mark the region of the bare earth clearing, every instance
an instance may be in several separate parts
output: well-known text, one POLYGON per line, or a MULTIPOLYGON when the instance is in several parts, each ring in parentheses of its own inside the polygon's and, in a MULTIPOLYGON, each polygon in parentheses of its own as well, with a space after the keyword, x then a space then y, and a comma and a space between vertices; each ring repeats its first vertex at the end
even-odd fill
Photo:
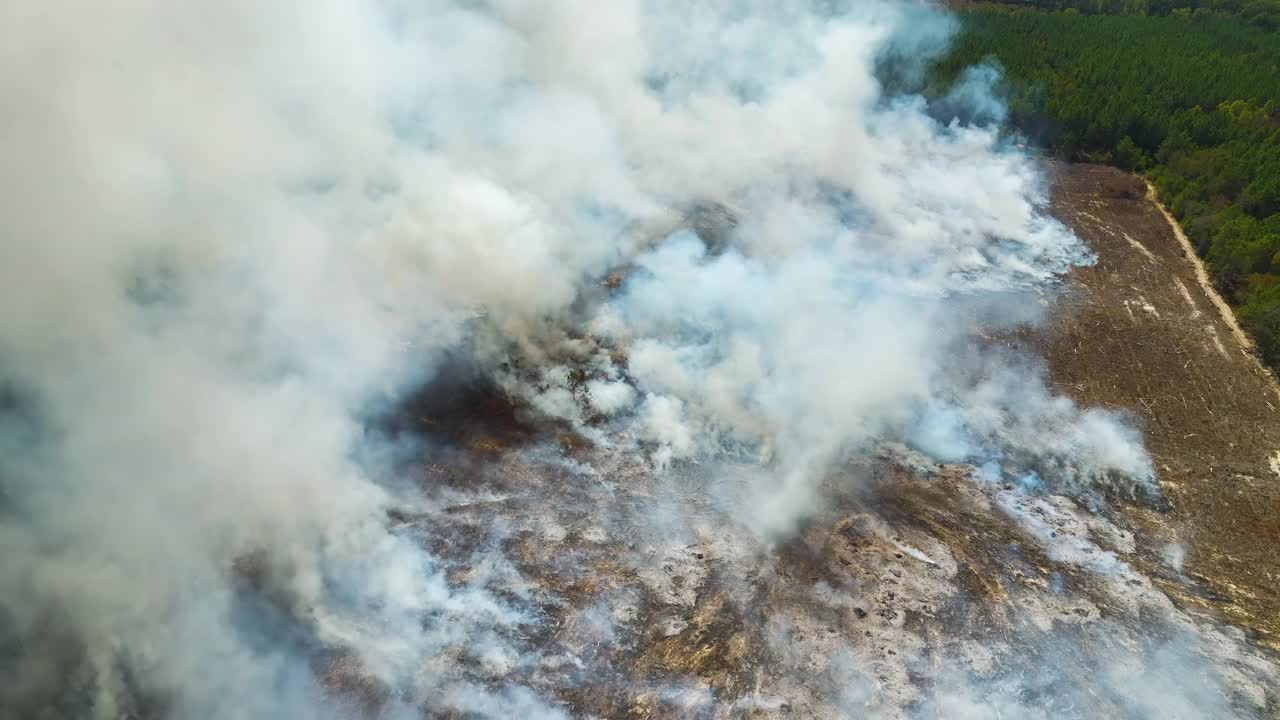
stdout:
POLYGON ((1170 583, 1164 588, 1180 601, 1220 610, 1232 621, 1257 632, 1260 640, 1276 648, 1280 643, 1280 463, 1280 397, 1273 377, 1252 357, 1233 319, 1224 319, 1225 304, 1204 289, 1206 279, 1185 242, 1180 243, 1163 209, 1151 199, 1141 181, 1107 167, 1078 165, 1056 167, 1053 212, 1068 224, 1099 254, 1097 266, 1075 270, 1070 279, 1078 293, 1059 306, 1051 326, 1039 341, 1058 391, 1085 403, 1127 409, 1144 420, 1147 443, 1172 510, 1167 514, 1131 511, 1140 528, 1140 547, 1158 547, 1159 538, 1176 536, 1188 541, 1185 571, 1195 584, 1170 583))
MULTIPOLYGON (((1115 501, 1096 508, 1064 496, 1024 491, 1014 479, 960 465, 942 466, 890 445, 824 479, 829 503, 789 542, 772 547, 745 532, 714 503, 742 481, 731 468, 705 474, 695 465, 656 476, 643 458, 595 447, 571 430, 533 422, 498 395, 473 387, 448 394, 430 388, 404 419, 446 447, 422 467, 423 483, 440 497, 433 510, 394 518, 448 560, 451 583, 495 588, 536 621, 500 634, 521 652, 519 660, 483 652, 465 638, 442 657, 441 677, 498 688, 522 685, 581 718, 1250 717, 1271 717, 1280 705, 1280 595, 1280 399, 1272 379, 1248 353, 1198 280, 1196 269, 1141 180, 1105 167, 1054 165, 1053 211, 1096 250, 1097 265, 1073 271, 1042 329, 996 340, 1043 354, 1054 390, 1081 403, 1128 412, 1143 429, 1169 506, 1163 510, 1115 501)), ((386 695, 347 660, 336 656, 319 669, 331 689, 375 711, 386 695)))

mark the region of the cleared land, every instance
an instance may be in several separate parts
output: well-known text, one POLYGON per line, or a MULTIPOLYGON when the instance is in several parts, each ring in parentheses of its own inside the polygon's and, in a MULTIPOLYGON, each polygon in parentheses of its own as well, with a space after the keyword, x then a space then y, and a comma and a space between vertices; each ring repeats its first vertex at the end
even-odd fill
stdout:
POLYGON ((1056 165, 1053 213, 1073 228, 1097 252, 1098 264, 1072 272, 1068 297, 1060 303, 1048 328, 1035 341, 1047 360, 1057 391, 1086 404, 1126 409, 1141 418, 1163 490, 1173 506, 1167 514, 1129 509, 1139 529, 1139 548, 1158 548, 1162 539, 1182 538, 1187 546, 1185 573, 1194 583, 1167 583, 1165 588, 1176 600, 1222 612, 1229 620, 1258 633, 1260 640, 1274 648, 1280 645, 1280 396, 1274 378, 1260 366, 1206 285, 1202 272, 1141 180, 1111 168, 1087 165, 1056 165))
MULTIPOLYGON (((772 546, 743 531, 713 501, 742 481, 731 467, 704 474, 695 466, 655 475, 643 458, 599 449, 568 429, 532 419, 501 396, 447 376, 456 393, 428 390, 402 421, 441 440, 441 449, 422 469, 424 486, 458 501, 393 519, 420 532, 458 587, 499 581, 535 623, 511 632, 524 654, 519 664, 493 663, 464 640, 451 650, 459 661, 442 670, 477 683, 519 683, 563 704, 573 717, 635 718, 950 717, 960 708, 1044 709, 1051 717, 1272 717, 1280 704, 1278 579, 1280 574, 1280 398, 1273 380, 1240 344, 1142 180, 1103 166, 1054 166, 1053 211, 1095 249, 1097 264, 1071 272, 1042 328, 992 340, 1032 349, 1044 356, 1054 389, 1083 403, 1128 412, 1143 426, 1168 504, 1164 510, 1112 501, 1096 511, 1064 495, 1023 493, 1012 478, 985 478, 966 465, 939 466, 903 448, 888 447, 852 462, 825 480, 829 501, 789 542, 772 546)), ((358 667, 340 658, 321 673, 332 689, 376 709, 385 690, 369 685, 358 667)))

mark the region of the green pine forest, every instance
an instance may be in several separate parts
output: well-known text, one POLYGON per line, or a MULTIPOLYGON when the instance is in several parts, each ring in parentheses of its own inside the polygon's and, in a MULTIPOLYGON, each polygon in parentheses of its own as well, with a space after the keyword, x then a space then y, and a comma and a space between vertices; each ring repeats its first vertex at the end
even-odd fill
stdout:
POLYGON ((963 28, 950 52, 935 63, 925 92, 941 98, 969 66, 996 64, 1004 73, 1000 88, 1009 106, 1009 125, 1035 144, 1063 159, 1110 164, 1144 174, 1153 182, 1208 265, 1212 278, 1255 340, 1266 364, 1280 369, 1280 4, 1272 0, 1058 0, 1054 2, 970 5, 960 14, 963 28))

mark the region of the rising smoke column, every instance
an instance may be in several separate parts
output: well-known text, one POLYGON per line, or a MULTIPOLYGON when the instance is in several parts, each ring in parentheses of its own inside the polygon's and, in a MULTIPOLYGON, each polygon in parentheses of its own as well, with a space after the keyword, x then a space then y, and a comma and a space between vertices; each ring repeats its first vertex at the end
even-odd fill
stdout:
MULTIPOLYGON (((918 99, 884 98, 873 71, 886 53, 924 57, 941 49, 948 21, 918 4, 639 1, 228 2, 196 7, 132 0, 102 6, 21 0, 0 9, 0 86, 6 99, 0 218, 1 533, 8 559, 0 571, 0 621, 7 641, 5 711, 117 717, 136 696, 160 698, 156 714, 187 718, 323 716, 333 711, 308 662, 318 648, 346 649, 406 706, 440 701, 492 715, 559 713, 516 687, 493 691, 449 684, 447 647, 479 638, 494 657, 515 654, 505 630, 530 620, 484 586, 451 587, 432 556, 386 523, 398 453, 367 432, 365 423, 431 375, 443 353, 461 350, 495 373, 513 355, 548 368, 548 383, 511 389, 545 412, 579 421, 555 386, 557 364, 594 358, 592 399, 658 466, 745 449, 768 468, 752 491, 779 498, 755 522, 763 532, 781 533, 813 503, 813 480, 829 465, 885 436, 914 438, 922 417, 946 416, 927 436, 963 457, 991 451, 1005 420, 967 421, 948 371, 948 350, 979 318, 1010 317, 1004 293, 1033 291, 1087 256, 1077 240, 1043 214, 1043 186, 1030 160, 1001 148, 993 128, 938 124, 918 99), (725 249, 685 232, 654 238, 645 228, 675 228, 697 203, 729 206, 737 222, 725 249), (629 357, 621 369, 578 340, 588 330, 629 357), (616 297, 601 298, 598 281, 616 267, 635 268, 616 297), (422 621, 446 616, 449 632, 422 621)), ((1143 477, 1146 459, 1109 418, 1093 418, 1070 453, 1091 456, 1093 438, 1121 439, 1116 471, 1143 477)), ((1005 416, 1044 392, 1035 379, 1016 372, 991 385, 1005 416)))

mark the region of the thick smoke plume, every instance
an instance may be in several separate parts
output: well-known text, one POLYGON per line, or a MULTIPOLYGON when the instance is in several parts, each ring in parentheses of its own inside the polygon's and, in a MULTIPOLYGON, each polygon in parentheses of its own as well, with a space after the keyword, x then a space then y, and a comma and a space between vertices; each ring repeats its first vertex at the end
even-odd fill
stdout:
POLYGON ((448 670, 464 640, 495 679, 522 660, 513 639, 532 619, 520 607, 520 575, 495 553, 472 583, 449 582, 438 559, 387 520, 388 509, 414 503, 395 473, 413 447, 380 438, 370 423, 431 376, 446 355, 461 357, 540 414, 573 425, 599 443, 645 453, 658 473, 688 462, 754 468, 726 500, 752 509, 742 523, 765 538, 782 537, 819 502, 823 478, 846 459, 892 441, 943 459, 1011 463, 1082 492, 1152 483, 1138 436, 1117 418, 1052 398, 1034 370, 973 340, 1031 322, 1058 274, 1090 259, 1080 241, 1044 214, 1044 186, 1032 161, 1002 146, 994 126, 937 122, 919 98, 886 97, 874 75, 878 62, 919 63, 943 48, 950 22, 924 5, 883 3, 632 0, 240 1, 190 5, 134 0, 103 4, 18 0, 0 8, 0 83, 6 102, 0 171, 0 532, 7 555, 0 573, 0 630, 8 647, 0 708, 11 717, 319 718, 351 712, 320 689, 314 657, 340 647, 393 699, 383 712, 433 703, 486 716, 561 717, 563 710, 517 686, 458 682, 448 670))

